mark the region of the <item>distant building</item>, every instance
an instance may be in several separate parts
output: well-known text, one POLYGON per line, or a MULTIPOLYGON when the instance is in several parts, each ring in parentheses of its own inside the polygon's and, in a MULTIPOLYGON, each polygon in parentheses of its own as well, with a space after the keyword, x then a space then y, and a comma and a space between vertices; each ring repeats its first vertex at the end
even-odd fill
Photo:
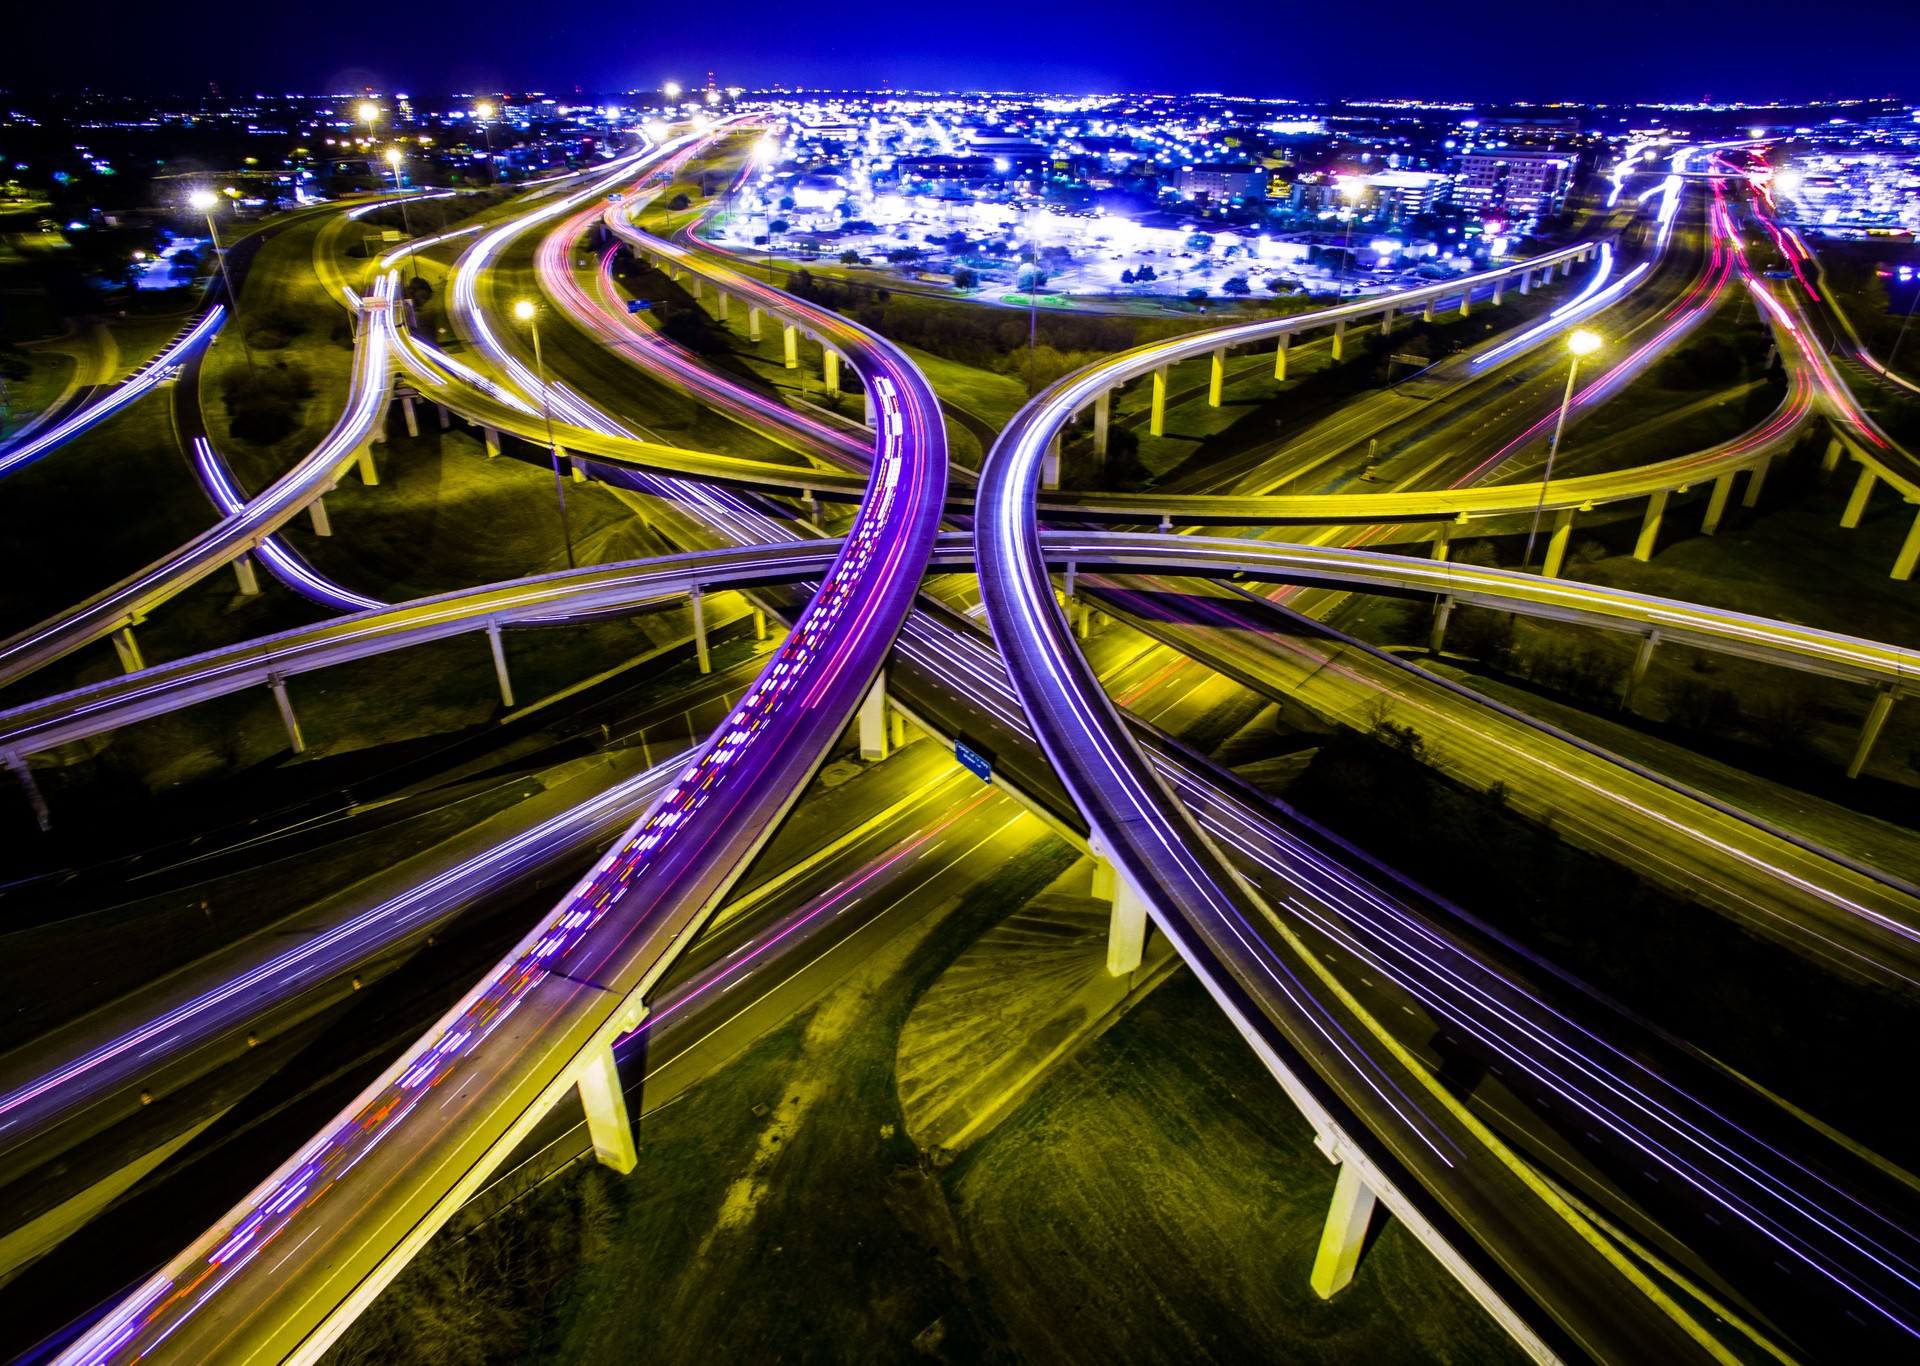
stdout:
POLYGON ((1569 184, 1572 161, 1565 156, 1486 152, 1464 154, 1452 192, 1458 206, 1475 211, 1497 210, 1517 214, 1538 214, 1553 211, 1563 200, 1569 184))
POLYGON ((1396 217, 1408 217, 1426 212, 1447 201, 1453 189, 1453 178, 1439 173, 1414 171, 1392 170, 1363 176, 1363 183, 1371 189, 1380 210, 1396 217))
POLYGON ((1214 163, 1181 167, 1176 176, 1176 187, 1184 198, 1197 198, 1204 195, 1210 200, 1249 200, 1266 197, 1268 174, 1266 167, 1248 164, 1214 163))

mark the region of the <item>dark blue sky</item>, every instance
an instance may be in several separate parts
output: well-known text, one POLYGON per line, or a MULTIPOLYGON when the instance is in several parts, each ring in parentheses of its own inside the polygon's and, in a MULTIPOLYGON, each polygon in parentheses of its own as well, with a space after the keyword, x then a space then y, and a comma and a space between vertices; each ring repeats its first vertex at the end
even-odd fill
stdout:
POLYGON ((1920 95, 1920 4, 1912 0, 1829 0, 1816 6, 1771 0, 1668 0, 1612 6, 1549 0, 1543 4, 1147 4, 1124 0, 968 5, 845 0, 827 4, 615 3, 594 7, 549 0, 417 0, 320 6, 267 2, 172 10, 120 0, 71 7, 41 2, 7 25, 15 58, 0 68, 0 81, 41 86, 197 90, 216 80, 228 94, 253 88, 309 91, 364 86, 413 90, 650 88, 669 77, 697 85, 711 68, 722 84, 854 87, 1022 88, 1065 92, 1221 90, 1237 94, 1305 97, 1397 95, 1475 99, 1804 99, 1831 95, 1920 95))

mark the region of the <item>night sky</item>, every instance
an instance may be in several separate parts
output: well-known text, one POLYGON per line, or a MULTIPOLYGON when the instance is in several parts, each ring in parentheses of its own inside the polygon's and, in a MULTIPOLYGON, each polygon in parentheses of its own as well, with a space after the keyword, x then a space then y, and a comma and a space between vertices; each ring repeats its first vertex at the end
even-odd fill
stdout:
POLYGON ((0 30, 0 87, 197 92, 216 81, 225 93, 375 89, 417 92, 650 89, 669 78, 697 86, 711 69, 721 85, 1034 90, 1062 92, 1197 91, 1307 99, 1390 95, 1487 100, 1756 100, 1920 94, 1920 4, 1910 0, 1828 0, 1820 5, 1702 0, 1611 6, 1548 0, 1544 5, 1143 4, 1126 0, 1056 0, 1056 4, 932 5, 856 0, 804 5, 618 3, 599 6, 483 0, 314 5, 277 3, 166 8, 120 0, 78 6, 35 0, 0 30))

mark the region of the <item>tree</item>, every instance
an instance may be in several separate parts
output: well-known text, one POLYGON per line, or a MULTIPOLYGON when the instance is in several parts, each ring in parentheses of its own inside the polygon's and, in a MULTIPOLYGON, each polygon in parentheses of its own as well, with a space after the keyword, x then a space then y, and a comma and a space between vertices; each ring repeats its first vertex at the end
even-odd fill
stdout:
POLYGON ((791 196, 783 197, 779 202, 778 207, 783 211, 792 211, 796 206, 796 202, 791 196))
POLYGON ((1196 301, 1204 301, 1208 296, 1207 291, 1203 288, 1196 287, 1188 290, 1186 296, 1188 299, 1196 301))
POLYGON ((1049 277, 1045 270, 1029 264, 1021 266, 1017 274, 1016 281, 1017 288, 1024 291, 1036 290, 1045 286, 1049 277))
POLYGON ((1294 286, 1288 281, 1282 278, 1276 277, 1269 280, 1265 286, 1271 293, 1280 294, 1293 292, 1294 286))
POLYGON ((686 193, 682 192, 674 195, 669 202, 668 207, 670 211, 681 211, 690 208, 690 199, 686 193))
POLYGON ((1136 279, 1134 271, 1130 269, 1124 269, 1120 277, 1121 283, 1130 285, 1135 283, 1136 279))
POLYGON ((776 219, 769 223, 769 233, 777 235, 787 233, 791 227, 788 221, 783 219, 776 219))
POLYGON ((846 265, 857 265, 863 263, 863 259, 856 250, 848 250, 841 253, 840 262, 846 265))
POLYGON ((1237 276, 1227 280, 1222 287, 1224 292, 1231 295, 1244 296, 1250 293, 1250 286, 1245 276, 1237 276))
POLYGON ((1155 281, 1158 277, 1155 268, 1150 264, 1143 264, 1138 270, 1135 276, 1137 282, 1145 283, 1155 281))
POLYGON ((970 268, 962 266, 957 268, 953 271, 953 283, 955 288, 960 289, 973 288, 978 282, 978 277, 976 272, 970 268))
POLYGON ((917 261, 921 254, 921 248, 912 246, 908 246, 891 250, 887 254, 888 261, 895 264, 905 264, 917 261))

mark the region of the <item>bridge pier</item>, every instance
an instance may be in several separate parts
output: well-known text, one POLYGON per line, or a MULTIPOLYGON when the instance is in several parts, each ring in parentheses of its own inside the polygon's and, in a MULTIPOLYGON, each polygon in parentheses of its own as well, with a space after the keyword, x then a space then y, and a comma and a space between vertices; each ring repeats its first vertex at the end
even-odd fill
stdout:
POLYGON ((1344 344, 1347 325, 1345 319, 1335 322, 1331 348, 1331 358, 1336 361, 1342 360, 1344 355, 1344 344))
POLYGON ((1275 381, 1284 381, 1287 377, 1287 361, 1292 333, 1283 333, 1279 336, 1276 350, 1274 375, 1275 381))
POLYGON ((610 1044, 596 1052, 579 1077, 576 1085, 582 1104, 595 1157, 600 1163, 621 1174, 632 1171, 637 1164, 637 1151, 613 1048, 610 1044))
POLYGON ((1454 524, 1450 522, 1442 522, 1437 529, 1432 544, 1431 558, 1438 561, 1444 561, 1449 558, 1451 537, 1454 524))
POLYGON ((361 444, 356 453, 358 474, 364 486, 378 486, 379 480, 371 442, 361 444))
POLYGON ((693 300, 697 302, 701 299, 703 280, 699 274, 690 272, 691 282, 690 293, 693 300))
POLYGON ((1620 705, 1623 710, 1630 708, 1634 694, 1644 677, 1660 639, 1658 629, 1647 631, 1643 636, 1636 658, 1624 687, 1620 705))
POLYGON ((1896 558, 1890 577, 1902 581, 1910 580, 1920 558, 1920 511, 1916 511, 1914 520, 1896 558))
POLYGON ((513 691, 505 653, 501 627, 496 619, 487 620, 486 629, 503 708, 511 710, 515 704, 513 691))
POLYGON ((1217 408, 1221 405, 1226 369, 1226 348, 1219 348, 1212 353, 1208 394, 1208 405, 1217 408))
POLYGON ((432 405, 440 410, 440 431, 449 431, 453 425, 453 415, 444 403, 437 403, 432 405))
POLYGON ((1494 281, 1491 303, 1494 307, 1500 306, 1502 302, 1506 280, 1504 276, 1494 281))
POLYGON ((1860 524, 1877 480, 1877 475, 1871 467, 1863 464, 1860 473, 1842 516, 1840 526, 1844 529, 1856 529, 1860 524))
POLYGON ((884 668, 876 677, 862 701, 857 714, 859 753, 863 761, 876 762, 884 760, 903 737, 903 719, 889 704, 885 689, 886 677, 884 668))
POLYGON ((490 459, 497 458, 500 453, 500 438, 498 429, 489 426, 481 428, 486 457, 490 459))
POLYGON ((1136 970, 1142 961, 1147 917, 1146 903, 1129 879, 1108 860, 1097 854, 1091 893, 1095 898, 1109 900, 1111 904, 1107 961, 1107 972, 1113 976, 1125 976, 1136 970))
POLYGON ((791 324, 783 324, 783 352, 785 368, 790 370, 797 369, 799 365, 798 352, 798 328, 791 324))
POLYGON ((1518 290, 1523 296, 1530 293, 1531 285, 1531 271, 1522 271, 1518 277, 1518 290))
POLYGON ((1391 336, 1398 309, 1394 307, 1389 307, 1382 312, 1380 328, 1382 337, 1391 336))
POLYGON ((1152 371, 1152 391, 1149 426, 1150 436, 1164 436, 1166 403, 1168 383, 1168 366, 1164 364, 1152 371))
POLYGON ((269 686, 288 735, 292 752, 296 755, 304 754, 306 747, 287 689, 283 674, 274 672, 269 674, 269 686))
POLYGON ((1643 562, 1650 560, 1657 540, 1665 508, 1670 494, 1670 490, 1660 490, 1651 495, 1632 557, 1643 562))
POLYGON ((1821 473, 1828 476, 1837 470, 1844 447, 1838 436, 1832 436, 1823 452, 1821 463, 1821 473))
POLYGON ((754 632, 754 638, 756 642, 764 642, 768 636, 768 614, 763 608, 753 607, 751 613, 754 632))
POLYGON ((1758 506, 1765 480, 1771 463, 1770 458, 1764 457, 1750 468, 1750 475, 1743 498, 1742 506, 1751 509, 1758 506))
POLYGON ((1459 300, 1458 309, 1459 316, 1464 317, 1469 316, 1472 289, 1470 284, 1464 288, 1459 300))
POLYGON ((750 305, 748 309, 748 334, 749 340, 757 342, 761 340, 761 310, 756 306, 750 305))
POLYGON ((1729 471, 1715 478, 1702 526, 1702 535, 1711 536, 1716 534, 1730 498, 1736 471, 1729 471))
POLYGON ((1422 320, 1429 323, 1434 321, 1436 316, 1436 302, 1430 298, 1425 303, 1422 313, 1422 320))
POLYGON ((410 438, 419 438, 419 426, 414 401, 411 396, 402 396, 401 403, 404 421, 410 438))
POLYGON ((716 290, 717 304, 717 318, 723 325, 729 321, 730 309, 730 296, 725 290, 716 290))
POLYGON ((837 394, 840 389, 840 358, 837 352, 830 349, 823 349, 823 372, 824 386, 828 394, 837 394))
POLYGON ((1895 699, 1891 686, 1882 686, 1877 692, 1861 731, 1854 754, 1845 774, 1850 779, 1858 778, 1868 760, 1888 717, 1895 699))
POLYGON ((691 613, 698 668, 701 674, 711 673, 710 654, 704 619, 703 592, 697 585, 690 594, 691 613))
POLYGON ((1556 514, 1556 521, 1548 543, 1541 575, 1546 578, 1558 577, 1562 568, 1576 511, 1570 507, 1561 509, 1556 514))
POLYGON ((240 594, 247 596, 257 596, 260 592, 258 577, 252 556, 244 553, 233 561, 240 594))
POLYGON ((1329 1299, 1350 1284, 1364 1245, 1365 1236, 1377 1201, 1375 1192, 1367 1186, 1353 1162, 1341 1162, 1334 1191, 1310 1278, 1311 1287, 1320 1298, 1329 1299))
POLYGON ((1442 653, 1445 634, 1454 604, 1454 597, 1449 594, 1441 597, 1436 603, 1429 641, 1429 652, 1436 656, 1442 653))
POLYGON ((872 389, 868 387, 863 387, 863 423, 871 428, 875 422, 875 409, 872 389))
POLYGON ((1560 273, 1562 278, 1570 277, 1573 263, 1570 258, 1563 260, 1560 264, 1560 273))
POLYGON ((330 520, 324 501, 324 496, 316 496, 308 506, 308 511, 315 536, 328 537, 332 535, 330 520))
POLYGON ((1043 488, 1054 489, 1059 488, 1062 434, 1057 429, 1049 441, 1043 456, 1041 468, 1041 482, 1043 488))
POLYGON ((1093 448, 1096 456, 1104 460, 1109 450, 1112 390, 1103 390, 1096 398, 1093 407, 1093 448))
POLYGON ((33 776, 28 757, 11 750, 0 753, 0 761, 12 772, 19 783, 33 812, 39 828, 44 832, 50 829, 50 810, 37 781, 33 776))
POLYGON ((113 633, 112 639, 124 673, 130 674, 138 672, 144 668, 144 663, 130 624, 113 633))

